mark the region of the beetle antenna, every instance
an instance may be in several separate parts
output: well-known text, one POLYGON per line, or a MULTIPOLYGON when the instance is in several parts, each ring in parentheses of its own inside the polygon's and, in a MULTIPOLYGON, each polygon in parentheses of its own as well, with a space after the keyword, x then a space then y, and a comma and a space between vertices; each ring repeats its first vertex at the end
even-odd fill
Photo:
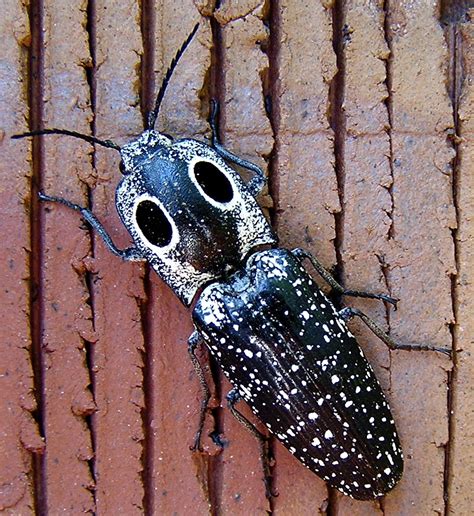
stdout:
POLYGON ((148 119, 148 125, 147 129, 153 129, 159 112, 160 106, 164 96, 167 87, 173 73, 180 59, 184 52, 196 33, 199 26, 199 22, 194 27, 192 31, 182 45, 171 62, 169 67, 162 82, 160 89, 157 96, 154 108, 149 114, 148 119))
POLYGON ((120 151, 121 147, 113 142, 109 140, 102 140, 90 135, 86 135, 73 131, 66 130, 62 129, 44 129, 40 130, 32 131, 14 135, 10 138, 14 139, 18 139, 26 137, 41 135, 54 134, 58 134, 71 136, 76 138, 81 139, 94 144, 98 144, 104 147, 111 148, 120 151))

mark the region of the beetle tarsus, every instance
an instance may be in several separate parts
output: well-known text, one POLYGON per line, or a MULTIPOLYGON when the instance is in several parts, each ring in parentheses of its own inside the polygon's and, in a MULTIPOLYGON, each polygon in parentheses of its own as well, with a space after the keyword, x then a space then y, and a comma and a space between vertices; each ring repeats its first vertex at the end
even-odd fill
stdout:
POLYGON ((208 405, 210 398, 210 390, 205 378, 205 373, 195 353, 197 347, 203 343, 203 340, 200 334, 195 330, 188 339, 188 352, 196 374, 200 383, 202 394, 198 427, 194 440, 194 444, 189 448, 193 451, 199 451, 202 449, 201 444, 201 439, 208 405))
POLYGON ((356 316, 360 318, 373 333, 378 337, 392 350, 417 351, 432 351, 444 354, 451 357, 452 353, 450 349, 427 345, 421 345, 401 344, 397 343, 370 318, 360 310, 352 307, 346 307, 337 314, 347 321, 356 316))

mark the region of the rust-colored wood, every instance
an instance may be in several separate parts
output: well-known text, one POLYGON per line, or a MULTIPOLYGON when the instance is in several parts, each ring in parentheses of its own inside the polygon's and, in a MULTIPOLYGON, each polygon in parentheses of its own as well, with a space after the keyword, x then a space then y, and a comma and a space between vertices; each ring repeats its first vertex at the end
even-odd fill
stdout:
POLYGON ((33 486, 34 476, 32 457, 45 449, 33 417, 37 405, 34 395, 33 365, 29 357, 32 351, 31 334, 29 326, 29 255, 30 219, 27 207, 30 199, 31 164, 30 159, 31 145, 9 139, 9 135, 18 130, 23 131, 27 129, 27 85, 25 76, 28 65, 27 45, 32 41, 26 9, 13 0, 4 4, 5 12, 0 21, 0 33, 7 35, 3 45, 0 74, 0 117, 1 121, 0 138, 1 153, 0 170, 3 185, 0 189, 0 208, 3 238, 0 248, 1 272, 1 294, 2 312, 0 364, 0 409, 3 416, 0 428, 0 511, 15 511, 26 514, 32 511, 35 503, 33 486))
POLYGON ((474 330, 472 122, 472 15, 467 2, 456 2, 324 0, 307 3, 279 0, 230 2, 147 0, 131 2, 32 0, 29 6, 7 1, 0 24, 3 46, 0 62, 2 263, 1 436, 0 509, 8 513, 186 514, 375 515, 471 514, 474 505, 472 465, 474 445, 472 335, 474 330), (225 407, 225 394, 231 388, 203 351, 201 355, 213 393, 200 452, 191 451, 199 413, 200 388, 187 354, 186 340, 192 329, 189 313, 152 271, 139 264, 121 263, 74 213, 58 205, 40 205, 35 197, 38 187, 92 208, 120 247, 130 241, 116 214, 113 199, 119 174, 117 153, 70 138, 49 136, 35 142, 10 140, 12 134, 41 126, 68 128, 124 143, 142 130, 144 110, 153 104, 153 93, 180 44, 199 19, 202 27, 175 71, 157 125, 165 133, 207 139, 208 100, 213 96, 221 100, 221 137, 230 150, 261 165, 269 175, 269 188, 261 197, 285 247, 303 246, 318 256, 348 287, 389 292, 400 299, 398 312, 375 301, 343 300, 371 315, 401 343, 436 345, 456 350, 453 360, 428 352, 391 352, 356 321, 353 326, 391 401, 405 450, 406 470, 400 485, 380 502, 357 502, 330 490, 275 441, 274 488, 280 496, 267 501, 256 440, 233 419, 225 407), (223 449, 211 437, 219 434, 223 449))

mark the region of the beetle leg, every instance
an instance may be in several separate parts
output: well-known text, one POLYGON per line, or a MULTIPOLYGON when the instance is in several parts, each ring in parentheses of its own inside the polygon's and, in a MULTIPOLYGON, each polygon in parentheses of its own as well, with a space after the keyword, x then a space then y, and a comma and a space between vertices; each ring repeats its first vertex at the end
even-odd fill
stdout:
POLYGON ((194 443, 190 450, 196 451, 201 449, 201 437, 210 396, 210 390, 205 378, 205 373, 195 353, 197 347, 204 342, 200 334, 195 330, 188 339, 188 352, 195 371, 200 383, 202 394, 198 429, 195 436, 194 443))
POLYGON ((233 388, 226 396, 228 407, 234 417, 258 440, 260 447, 260 456, 263 468, 266 493, 266 497, 270 499, 279 495, 272 492, 272 475, 271 473, 269 441, 268 437, 263 434, 239 411, 234 407, 242 398, 237 388, 233 388))
POLYGON ((392 350, 423 351, 434 351, 451 356, 451 352, 449 349, 426 345, 397 344, 383 329, 364 313, 358 309, 350 307, 346 307, 337 313, 345 320, 349 320, 355 316, 359 317, 377 337, 378 337, 392 350))
POLYGON ((211 145, 218 154, 223 158, 241 167, 254 172, 254 177, 248 182, 247 186, 253 196, 256 197, 262 190, 266 182, 266 178, 262 169, 253 163, 239 157, 227 150, 219 141, 217 129, 217 117, 219 109, 219 103, 215 99, 211 99, 211 110, 209 122, 212 134, 211 139, 211 145))
POLYGON ((116 247, 111 238, 103 226, 90 210, 73 203, 63 198, 46 195, 45 193, 39 192, 39 197, 42 202, 55 202, 60 203, 76 211, 80 212, 82 216, 89 224, 100 236, 109 250, 115 255, 127 261, 141 261, 145 259, 137 248, 133 246, 122 250, 116 247))
POLYGON ((398 299, 393 298, 385 294, 378 294, 346 289, 336 281, 332 275, 324 267, 311 253, 301 248, 296 248, 291 251, 293 255, 301 260, 306 258, 309 259, 315 269, 322 278, 336 291, 342 295, 375 299, 379 299, 387 302, 395 306, 396 310, 398 299))

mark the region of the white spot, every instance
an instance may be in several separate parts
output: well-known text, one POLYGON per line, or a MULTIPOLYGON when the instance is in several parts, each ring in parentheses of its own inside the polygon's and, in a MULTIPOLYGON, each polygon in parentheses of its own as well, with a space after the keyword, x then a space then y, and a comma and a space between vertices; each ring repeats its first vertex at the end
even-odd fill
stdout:
POLYGON ((291 368, 292 371, 294 372, 298 371, 299 367, 298 365, 292 365, 291 368))
POLYGON ((247 357, 252 358, 253 356, 253 352, 247 349, 245 351, 244 349, 244 353, 247 357))
POLYGON ((318 414, 314 412, 312 412, 308 414, 308 419, 313 420, 314 420, 318 418, 318 414))
POLYGON ((316 447, 320 445, 320 440, 316 437, 312 440, 311 444, 316 447))
POLYGON ((327 430, 324 435, 325 439, 330 439, 334 437, 333 433, 329 430, 327 430))
POLYGON ((252 397, 252 395, 250 391, 247 387, 243 386, 240 387, 240 388, 243 393, 243 396, 246 397, 252 397))
POLYGON ((340 455, 340 456, 342 459, 346 459, 348 457, 348 453, 346 452, 342 452, 340 455))
POLYGON ((332 383, 335 384, 339 382, 340 380, 338 376, 337 375, 333 375, 331 378, 332 383))

